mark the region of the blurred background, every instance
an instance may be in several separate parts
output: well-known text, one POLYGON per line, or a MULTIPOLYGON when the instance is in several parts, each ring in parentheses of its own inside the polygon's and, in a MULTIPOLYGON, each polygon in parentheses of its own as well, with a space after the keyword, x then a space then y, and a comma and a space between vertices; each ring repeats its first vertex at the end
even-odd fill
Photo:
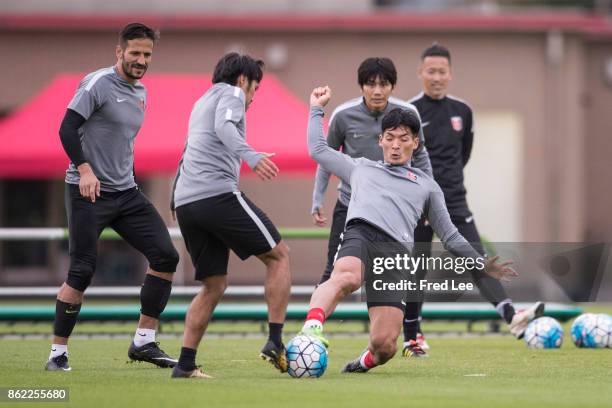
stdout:
MULTIPOLYGON (((557 1, 485 0, 223 0, 128 1, 62 0, 5 0, 0 3, 0 227, 66 227, 63 175, 68 163, 58 136, 59 123, 82 75, 114 63, 118 31, 133 20, 147 23, 162 32, 144 82, 149 93, 145 123, 136 141, 136 174, 141 187, 154 203, 170 227, 176 227, 168 211, 172 181, 183 148, 191 106, 210 84, 210 75, 217 60, 226 52, 237 50, 261 58, 267 63, 264 80, 247 117, 249 143, 258 150, 275 152, 282 175, 272 182, 262 182, 243 170, 242 189, 280 227, 313 227, 310 212, 315 164, 307 156, 305 137, 309 94, 314 86, 329 84, 335 92, 327 114, 342 102, 360 95, 356 73, 359 62, 370 56, 392 57, 398 70, 398 83, 393 95, 406 101, 422 91, 416 73, 421 51, 436 41, 450 48, 454 64, 450 93, 468 101, 475 113, 475 146, 465 174, 468 200, 481 233, 493 242, 607 242, 612 234, 610 177, 612 170, 612 0, 557 1)), ((65 279, 68 263, 67 244, 64 240, 8 241, 0 241, 0 286, 57 286, 65 279)), ((145 259, 121 241, 101 241, 94 285, 140 285, 146 268, 145 259)), ((323 271, 327 240, 290 239, 294 284, 314 285, 323 271)), ((232 257, 229 276, 233 284, 261 284, 265 272, 256 259, 243 263, 232 257)), ((175 283, 193 285, 193 269, 181 239, 174 241, 182 257, 175 283)), ((335 182, 328 190, 325 211, 330 216, 336 199, 335 182)), ((523 291, 535 288, 527 275, 518 287, 523 291)))

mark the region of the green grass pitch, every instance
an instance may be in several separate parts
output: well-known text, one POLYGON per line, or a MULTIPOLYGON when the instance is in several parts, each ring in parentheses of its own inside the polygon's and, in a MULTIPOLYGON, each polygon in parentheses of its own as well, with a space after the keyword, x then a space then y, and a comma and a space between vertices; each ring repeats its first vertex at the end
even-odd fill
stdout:
MULTIPOLYGON (((159 369, 144 363, 126 363, 127 339, 74 339, 70 345, 72 372, 44 372, 43 367, 47 357, 49 344, 47 340, 0 340, 3 354, 0 376, 0 387, 69 387, 71 400, 67 403, 0 403, 0 406, 33 407, 183 407, 265 407, 420 407, 603 407, 612 404, 612 349, 588 350, 574 348, 566 330, 565 343, 560 350, 528 350, 524 343, 508 336, 482 337, 442 337, 430 339, 430 359, 402 359, 399 354, 387 364, 366 374, 339 374, 343 364, 358 355, 367 343, 367 337, 332 337, 329 368, 321 379, 295 379, 277 372, 257 356, 264 338, 229 339, 225 338, 204 339, 197 360, 214 379, 210 380, 171 380, 169 369, 159 369)), ((169 353, 177 355, 180 348, 180 339, 163 340, 161 345, 169 353)))

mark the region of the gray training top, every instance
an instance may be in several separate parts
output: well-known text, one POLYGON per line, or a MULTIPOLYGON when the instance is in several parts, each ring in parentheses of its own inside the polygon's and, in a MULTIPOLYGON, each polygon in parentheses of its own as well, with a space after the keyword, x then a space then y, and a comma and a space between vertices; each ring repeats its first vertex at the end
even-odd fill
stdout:
POLYGON ((246 143, 245 104, 245 95, 241 88, 224 83, 216 83, 195 103, 190 117, 187 140, 175 183, 173 198, 174 208, 199 200, 225 193, 238 191, 239 174, 242 159, 252 170, 264 155, 255 151, 246 143))
MULTIPOLYGON (((123 191, 136 186, 134 178, 134 140, 143 122, 146 103, 146 89, 139 81, 132 85, 118 74, 115 67, 107 67, 86 75, 79 85, 75 94, 68 107, 84 117, 86 121, 79 130, 84 157, 91 166, 94 173, 99 180, 103 191, 123 191)), ((65 182, 71 184, 79 184, 80 174, 71 162, 66 172, 65 182)))
MULTIPOLYGON (((342 148, 342 152, 354 158, 364 157, 376 161, 383 159, 382 150, 378 144, 378 140, 381 133, 381 122, 384 115, 393 109, 400 108, 412 110, 419 116, 417 109, 411 104, 391 96, 386 107, 382 112, 373 112, 367 106, 361 96, 343 103, 335 109, 331 116, 327 139, 329 146, 336 150, 342 148)), ((329 183, 330 173, 318 165, 313 193, 313 202, 311 214, 322 206, 324 196, 329 183)), ((425 139, 422 129, 419 131, 420 147, 413 153, 413 165, 432 177, 432 169, 425 143, 425 139)), ((339 201, 347 207, 350 199, 351 190, 348 184, 341 181, 338 187, 339 193, 339 201)))
POLYGON ((309 154, 326 170, 336 175, 344 182, 350 184, 352 192, 348 208, 347 222, 353 219, 362 219, 390 235, 394 239, 405 244, 408 250, 412 251, 414 242, 413 234, 418 221, 425 213, 431 225, 446 249, 455 255, 475 259, 481 257, 464 238, 452 223, 446 207, 443 192, 434 180, 422 170, 407 165, 401 166, 393 166, 381 161, 376 162, 365 158, 355 159, 328 146, 323 133, 323 109, 319 107, 311 107, 308 128, 308 144, 309 154))

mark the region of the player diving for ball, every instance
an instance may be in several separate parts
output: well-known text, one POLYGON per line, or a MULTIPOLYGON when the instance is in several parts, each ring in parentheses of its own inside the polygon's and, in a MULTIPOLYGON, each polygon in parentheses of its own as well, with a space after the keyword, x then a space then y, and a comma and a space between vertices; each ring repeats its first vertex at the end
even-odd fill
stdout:
MULTIPOLYGON (((323 337, 323 322, 330 316, 341 299, 359 288, 362 283, 362 267, 370 262, 362 248, 377 243, 401 244, 408 252, 413 243, 413 232, 419 220, 424 214, 448 251, 457 256, 475 259, 482 258, 463 237, 451 222, 442 191, 435 181, 419 169, 409 166, 413 152, 419 145, 420 120, 414 111, 399 108, 391 110, 382 119, 382 132, 379 138, 379 144, 383 151, 383 161, 374 161, 364 158, 352 158, 328 146, 323 130, 323 109, 331 99, 331 89, 327 86, 314 89, 310 97, 310 115, 308 127, 308 147, 310 156, 315 159, 322 168, 336 175, 345 183, 350 183, 352 193, 348 208, 347 222, 330 279, 318 286, 312 296, 302 334, 318 337, 326 346, 330 343, 323 337)), ((396 352, 397 339, 401 331, 405 302, 401 301, 385 302, 368 302, 368 312, 371 325, 369 345, 363 353, 344 367, 343 372, 364 372, 391 359, 396 352)), ((497 279, 506 280, 518 275, 511 266, 511 261, 501 262, 495 257, 484 261, 485 273, 497 279)))

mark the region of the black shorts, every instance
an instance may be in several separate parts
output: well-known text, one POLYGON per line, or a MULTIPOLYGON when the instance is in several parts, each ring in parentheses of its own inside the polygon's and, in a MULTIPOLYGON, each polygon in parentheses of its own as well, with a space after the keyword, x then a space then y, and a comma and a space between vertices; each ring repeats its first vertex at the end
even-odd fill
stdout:
POLYGON ((111 227, 127 242, 146 257, 151 269, 160 272, 175 272, 179 259, 178 254, 172 243, 167 227, 156 209, 137 187, 118 192, 102 192, 93 204, 88 198, 81 196, 78 185, 66 183, 65 200, 69 231, 70 268, 67 281, 68 285, 80 291, 84 291, 95 270, 97 254, 97 241, 104 228, 111 227))
POLYGON ((368 283, 368 271, 371 271, 373 259, 376 257, 408 252, 407 248, 402 244, 383 231, 364 220, 358 219, 353 219, 348 222, 345 230, 341 236, 341 242, 334 263, 339 259, 344 257, 351 256, 359 258, 362 262, 362 267, 364 271, 364 282, 367 288, 362 288, 362 294, 367 293, 367 304, 368 308, 378 306, 393 306, 405 311, 405 293, 400 292, 371 295, 367 287, 368 283))
POLYGON ((242 192, 230 192, 197 201, 178 207, 176 213, 181 232, 195 268, 195 280, 201 280, 210 276, 227 274, 227 269, 230 249, 240 258, 244 260, 253 255, 260 255, 273 249, 281 240, 279 232, 263 211, 254 204, 242 192))

